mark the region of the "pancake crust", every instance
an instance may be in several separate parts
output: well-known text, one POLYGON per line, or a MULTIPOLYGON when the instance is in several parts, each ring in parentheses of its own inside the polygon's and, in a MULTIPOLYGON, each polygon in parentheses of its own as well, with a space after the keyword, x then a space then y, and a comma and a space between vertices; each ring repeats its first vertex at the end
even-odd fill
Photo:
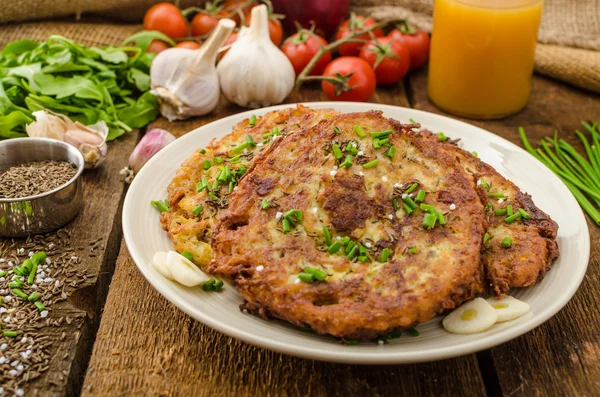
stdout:
MULTIPOLYGON (((483 247, 482 256, 482 263, 485 271, 487 286, 490 292, 496 295, 502 295, 514 287, 527 287, 541 281, 559 255, 559 249, 556 241, 558 226, 549 216, 535 205, 530 195, 524 193, 513 183, 502 176, 492 167, 470 153, 460 148, 452 141, 448 141, 442 145, 445 151, 456 158, 465 169, 474 177, 481 200, 487 207, 488 233, 490 237, 483 247), (505 222, 506 215, 496 215, 495 211, 506 209, 510 205, 515 213, 520 207, 530 215, 530 219, 521 218, 509 224, 505 222), (512 238, 512 246, 508 248, 501 247, 501 242, 506 237, 512 238), (487 197, 501 194, 506 197, 487 197)), ((437 136, 428 131, 422 131, 415 134, 430 141, 437 141, 437 136)))
POLYGON ((212 273, 230 278, 245 300, 245 307, 266 316, 274 316, 303 327, 310 326, 315 332, 353 339, 367 339, 419 324, 447 309, 451 309, 484 291, 480 260, 481 243, 486 226, 483 206, 466 171, 436 143, 419 139, 407 128, 375 111, 341 115, 277 141, 268 155, 260 158, 231 195, 229 208, 222 213, 213 240, 215 259, 207 269, 212 273), (424 202, 442 212, 447 223, 428 230, 422 224, 426 211, 417 208, 410 216, 402 207, 402 196, 415 182, 419 186, 411 193, 414 200, 419 189, 427 192, 424 202), (388 155, 389 147, 375 148, 369 133, 392 130, 389 141, 396 151, 392 159, 388 155), (301 282, 298 274, 309 272, 309 268, 318 269, 328 274, 323 281, 301 282), (285 213, 291 210, 301 210, 301 221, 296 217, 289 232, 284 231, 285 213), (340 167, 352 150, 345 151, 349 142, 355 142, 358 152, 349 168, 340 167), (336 242, 348 244, 333 254, 327 250, 336 242), (354 130, 355 125, 361 126, 368 136, 360 138, 354 130), (334 143, 344 151, 341 159, 335 159, 334 143), (386 261, 381 258, 384 248, 392 252, 386 261), (352 258, 352 243, 362 259, 352 258), (331 244, 326 243, 325 226, 331 235, 331 244), (376 159, 378 164, 370 168, 362 166, 376 159), (262 209, 263 199, 270 203, 270 208, 262 209), (394 211, 394 197, 401 205, 394 211), (453 203, 457 210, 449 210, 453 203))
POLYGON ((204 149, 205 153, 197 151, 182 164, 168 188, 168 196, 171 212, 162 213, 161 222, 164 230, 168 232, 178 252, 191 252, 194 262, 204 270, 214 255, 210 245, 217 215, 229 206, 229 195, 231 191, 244 176, 245 172, 251 168, 255 160, 267 152, 272 143, 303 128, 312 126, 324 119, 332 117, 338 113, 331 109, 312 109, 299 105, 299 106, 269 113, 257 118, 252 127, 249 119, 244 120, 236 125, 231 133, 218 140, 214 140, 204 149), (228 167, 233 177, 215 187, 214 182, 224 168, 228 167), (255 146, 250 145, 242 150, 234 148, 247 143, 250 135, 255 146), (196 215, 192 211, 202 205, 202 212, 196 215), (209 188, 201 188, 203 178, 207 181, 209 188), (206 161, 209 168, 205 170, 206 161))

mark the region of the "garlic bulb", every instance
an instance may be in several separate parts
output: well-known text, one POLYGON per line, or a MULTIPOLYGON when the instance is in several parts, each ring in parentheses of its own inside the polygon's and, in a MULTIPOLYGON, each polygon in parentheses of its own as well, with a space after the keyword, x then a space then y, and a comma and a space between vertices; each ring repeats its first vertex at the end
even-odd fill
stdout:
POLYGON ((244 107, 258 107, 281 103, 290 94, 295 82, 295 74, 292 64, 283 52, 276 46, 272 42, 269 35, 267 6, 263 4, 252 9, 251 22, 249 28, 242 27, 237 39, 217 66, 217 70, 222 91, 228 100, 244 107))
POLYGON ((200 49, 192 50, 181 48, 173 48, 162 51, 153 61, 150 72, 151 84, 151 93, 158 99, 161 114, 170 121, 184 119, 209 113, 216 107, 220 95, 219 82, 215 67, 215 62, 220 48, 233 30, 235 26, 235 22, 229 19, 221 19, 214 31, 200 49))
POLYGON ((109 130, 105 122, 101 121, 93 125, 86 126, 78 122, 74 122, 64 115, 52 112, 48 110, 41 110, 32 113, 36 117, 36 121, 27 125, 26 130, 29 137, 42 137, 60 140, 70 144, 78 149, 83 155, 86 169, 96 168, 103 164, 106 158, 107 152, 106 138, 109 130))

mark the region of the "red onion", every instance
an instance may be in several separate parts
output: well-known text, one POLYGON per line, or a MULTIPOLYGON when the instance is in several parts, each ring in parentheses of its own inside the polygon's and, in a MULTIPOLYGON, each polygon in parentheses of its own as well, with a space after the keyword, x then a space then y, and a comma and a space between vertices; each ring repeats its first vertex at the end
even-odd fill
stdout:
POLYGON ((328 39, 337 29, 348 13, 349 4, 349 0, 304 0, 300 1, 296 0, 272 0, 275 12, 286 15, 286 17, 283 21, 285 27, 288 32, 295 32, 295 21, 299 22, 305 29, 310 27, 313 20, 318 30, 321 30, 328 39))

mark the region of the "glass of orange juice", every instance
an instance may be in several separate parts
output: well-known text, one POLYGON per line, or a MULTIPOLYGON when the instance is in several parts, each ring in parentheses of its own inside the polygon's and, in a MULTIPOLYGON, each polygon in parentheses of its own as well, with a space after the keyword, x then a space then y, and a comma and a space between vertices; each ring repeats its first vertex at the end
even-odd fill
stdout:
POLYGON ((428 92, 431 101, 441 109, 460 116, 483 119, 499 118, 513 114, 525 107, 529 98, 534 64, 534 56, 538 30, 543 6, 543 0, 435 0, 429 69, 428 92))

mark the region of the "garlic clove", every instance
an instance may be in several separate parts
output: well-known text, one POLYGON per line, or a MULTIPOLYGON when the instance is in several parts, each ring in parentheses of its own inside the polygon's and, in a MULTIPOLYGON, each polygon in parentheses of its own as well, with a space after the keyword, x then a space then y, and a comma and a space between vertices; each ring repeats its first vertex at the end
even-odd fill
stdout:
POLYGON ((168 251, 166 262, 173 279, 179 283, 188 287, 193 287, 201 284, 211 279, 205 274, 199 268, 186 258, 174 251, 168 251))
POLYGON ((69 128, 64 135, 64 141, 78 148, 83 155, 86 169, 96 168, 103 164, 106 159, 107 153, 107 145, 105 141, 108 132, 108 128, 104 122, 96 124, 96 128, 100 129, 100 131, 88 127, 78 122, 74 122, 69 128), (105 127, 105 131, 102 131, 102 127, 105 127))
POLYGON ((442 324, 446 331, 458 334, 469 334, 481 332, 489 328, 496 323, 498 315, 495 309, 487 302, 482 298, 477 298, 462 305, 453 311, 444 318, 442 324))
POLYGON ((488 298, 487 301, 496 311, 498 316, 497 322, 503 322, 512 320, 522 316, 530 311, 530 307, 527 303, 514 298, 507 295, 501 298, 488 298))
POLYGON ((53 113, 42 110, 31 113, 36 119, 36 121, 27 125, 26 126, 26 131, 29 137, 39 137, 55 139, 62 141, 64 140, 64 135, 69 125, 64 119, 53 113))
POLYGON ((268 13, 267 6, 263 4, 252 8, 250 28, 241 28, 237 39, 219 63, 217 69, 222 92, 228 100, 244 107, 258 107, 281 103, 289 94, 294 87, 295 79, 295 73, 292 65, 287 57, 270 39, 268 28, 268 13))
POLYGON ((167 265, 167 252, 157 252, 150 263, 161 275, 169 280, 174 281, 173 277, 167 265))
POLYGON ((220 92, 219 82, 215 66, 215 62, 220 48, 235 27, 235 22, 229 19, 221 19, 214 31, 200 49, 194 50, 179 48, 172 48, 162 51, 153 61, 150 72, 151 84, 151 92, 159 102, 161 114, 170 121, 207 114, 215 108, 218 103, 220 92))
POLYGON ((147 132, 134 149, 129 158, 129 167, 136 175, 142 167, 157 153, 166 146, 175 140, 176 138, 166 130, 158 129, 153 129, 147 132))

